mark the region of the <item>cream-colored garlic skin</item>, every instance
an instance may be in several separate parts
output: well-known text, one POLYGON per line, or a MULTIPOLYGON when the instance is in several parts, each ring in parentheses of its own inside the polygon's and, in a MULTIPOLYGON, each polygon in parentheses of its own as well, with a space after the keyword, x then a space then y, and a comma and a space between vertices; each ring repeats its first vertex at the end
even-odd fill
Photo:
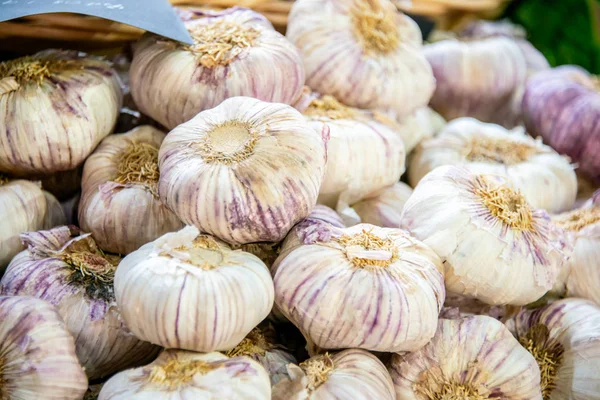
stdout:
POLYGON ((160 169, 159 192, 161 200, 183 221, 232 244, 241 244, 255 242, 277 242, 284 238, 293 225, 308 215, 315 204, 324 172, 326 159, 327 128, 317 132, 307 123, 302 115, 292 107, 282 104, 268 103, 246 97, 235 97, 225 101, 215 108, 201 113, 188 122, 179 126, 168 134, 159 150, 159 165, 160 169))
POLYGON ((358 349, 348 349, 332 355, 327 353, 313 357, 300 364, 300 366, 289 364, 288 369, 291 379, 285 379, 273 387, 273 400, 319 400, 323 399, 384 400, 395 400, 394 388, 390 376, 382 362, 373 355, 366 351, 358 349))
POLYGON ((122 92, 117 74, 108 63, 74 51, 47 50, 30 56, 8 61, 0 64, 0 122, 0 170, 15 174, 46 174, 73 169, 82 163, 102 139, 110 133, 116 122, 122 99, 122 92))
POLYGON ((564 261, 563 248, 548 215, 545 211, 532 208, 521 193, 512 188, 512 183, 505 178, 497 175, 484 175, 474 174, 464 167, 444 166, 435 169, 422 179, 405 205, 402 216, 401 227, 432 248, 445 264, 445 284, 448 292, 472 297, 492 305, 525 305, 538 299, 554 286, 560 266, 564 261))
POLYGON ((147 34, 135 45, 130 74, 131 94, 141 111, 170 129, 189 120, 201 111, 215 107, 228 98, 238 96, 253 97, 264 101, 291 104, 298 96, 304 84, 304 70, 299 52, 285 37, 275 30, 265 17, 248 9, 232 8, 221 11, 195 11, 197 17, 184 23, 194 41, 193 45, 180 44, 153 34, 147 34))
POLYGON ((0 296, 0 371, 0 399, 21 400, 29 399, 52 400, 80 400, 86 391, 88 384, 86 376, 76 357, 74 343, 61 318, 52 305, 44 301, 26 296, 0 296))
POLYGON ((158 197, 158 150, 166 135, 151 126, 141 126, 127 133, 107 137, 86 161, 82 181, 82 196, 78 211, 81 228, 87 232, 91 232, 102 249, 115 253, 128 254, 145 244, 154 240, 164 234, 181 229, 184 225, 179 219, 158 197))
POLYGON ((427 104, 435 88, 435 82, 430 66, 421 52, 422 36, 417 24, 407 16, 399 12, 389 0, 300 0, 294 3, 290 14, 286 35, 301 51, 306 71, 306 84, 320 93, 334 96, 345 104, 358 108, 392 110, 399 116, 408 115, 427 104))
POLYGON ((208 353, 204 354, 178 350, 165 350, 155 361, 144 367, 124 371, 114 376, 102 387, 98 400, 171 400, 180 399, 209 400, 225 399, 230 400, 271 400, 271 387, 268 375, 263 368, 256 362, 247 357, 241 357, 229 358, 219 353, 208 353))
POLYGON ((423 141, 433 137, 445 126, 446 122, 442 116, 429 107, 423 107, 418 109, 413 113, 407 116, 398 119, 398 123, 399 127, 398 132, 403 140, 406 153, 410 153, 417 145, 423 141))
POLYGON ((424 346, 435 333, 438 315, 444 301, 443 267, 439 259, 430 248, 401 230, 382 228, 367 224, 360 224, 350 228, 340 229, 325 223, 306 226, 298 235, 304 243, 282 252, 272 269, 274 280, 276 305, 283 315, 296 325, 306 338, 317 346, 324 349, 357 348, 378 351, 412 351, 424 346))
POLYGON ((360 218, 361 222, 388 228, 399 228, 400 224, 403 207, 406 202, 411 195, 413 190, 406 184, 402 182, 398 182, 393 185, 379 191, 359 202, 351 206, 360 218))
POLYGON ((226 244, 208 235, 200 235, 197 228, 189 226, 179 231, 167 234, 131 253, 120 263, 115 275, 115 294, 127 325, 138 338, 169 348, 176 348, 204 352, 232 349, 269 314, 273 305, 274 292, 272 278, 264 263, 257 256, 238 250, 234 251, 226 244))
POLYGON ((409 400, 466 399, 487 399, 496 398, 508 400, 542 400, 540 389, 540 371, 533 356, 524 349, 501 322, 486 316, 474 316, 455 320, 440 319, 438 330, 433 340, 421 350, 403 355, 397 354, 392 357, 390 372, 394 385, 397 399, 409 400))
POLYGON ((464 165, 475 173, 501 175, 511 180, 515 188, 521 191, 531 206, 544 209, 553 213, 571 209, 577 194, 577 177, 569 160, 541 142, 526 135, 521 127, 510 131, 498 125, 485 123, 469 118, 460 118, 450 122, 435 138, 423 142, 415 151, 410 164, 409 173, 410 182, 413 187, 429 172, 441 165, 464 165))

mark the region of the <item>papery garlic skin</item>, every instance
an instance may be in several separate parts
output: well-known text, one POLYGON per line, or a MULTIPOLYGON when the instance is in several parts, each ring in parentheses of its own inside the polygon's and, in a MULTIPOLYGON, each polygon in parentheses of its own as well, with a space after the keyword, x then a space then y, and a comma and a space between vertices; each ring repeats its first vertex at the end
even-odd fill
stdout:
POLYGON ((176 348, 204 352, 232 349, 269 314, 273 305, 274 292, 272 278, 264 263, 257 256, 238 250, 233 250, 226 244, 208 235, 201 235, 196 227, 189 226, 179 231, 166 234, 125 257, 115 273, 115 294, 127 325, 138 338, 169 348, 176 348))
POLYGON ((80 226, 83 230, 91 233, 102 249, 119 254, 128 254, 145 244, 154 240, 164 234, 181 229, 184 225, 179 219, 158 197, 158 150, 166 135, 151 126, 141 126, 127 133, 107 137, 86 161, 82 181, 82 198, 78 209, 80 226))
POLYGON ((254 242, 276 242, 282 239, 295 223, 306 217, 315 204, 325 168, 326 157, 327 127, 318 132, 311 128, 302 115, 293 108, 282 104, 268 103, 245 97, 235 97, 225 101, 215 108, 201 113, 188 122, 179 126, 168 134, 159 151, 159 165, 160 169, 159 192, 161 200, 183 221, 232 244, 242 244, 254 242))
POLYGON ((398 182, 393 185, 383 189, 359 202, 351 205, 355 212, 359 215, 361 222, 383 227, 392 228, 400 227, 401 216, 404 205, 413 192, 412 188, 403 182, 398 182))
POLYGON ((474 316, 455 320, 440 319, 438 330, 433 340, 421 350, 403 355, 397 354, 392 357, 390 372, 394 385, 397 399, 410 400, 437 399, 482 399, 499 398, 509 400, 542 400, 540 389, 540 371, 533 356, 525 350, 502 323, 486 316, 474 316))
POLYGON ((328 354, 313 357, 298 365, 289 365, 288 370, 291 378, 282 381, 273 387, 273 400, 315 400, 319 399, 390 400, 395 400, 394 389, 391 379, 382 362, 373 355, 366 351, 358 349, 348 349, 332 355, 328 354))
POLYGON ((286 36, 300 49, 306 71, 306 84, 321 94, 332 95, 344 103, 356 107, 370 109, 392 109, 398 116, 410 114, 418 108, 427 105, 435 87, 435 81, 429 64, 421 53, 422 39, 418 26, 412 19, 397 11, 394 5, 387 0, 300 0, 295 2, 290 13, 286 36))
POLYGON ((411 351, 422 347, 434 335, 445 292, 443 284, 443 267, 439 259, 431 249, 401 230, 381 228, 366 224, 360 224, 344 230, 323 224, 314 235, 304 235, 304 244, 282 252, 272 269, 275 287, 275 299, 278 309, 315 345, 324 349, 359 348, 376 351, 411 351))
POLYGON ((0 296, 0 358, 0 398, 5 399, 80 400, 86 391, 88 384, 86 376, 76 357, 73 339, 53 306, 44 301, 26 296, 0 296))
POLYGON ((102 139, 110 133, 116 121, 122 98, 122 93, 117 74, 108 63, 74 51, 47 50, 31 56, 0 63, 0 79, 3 87, 0 97, 0 145, 0 170, 15 174, 46 174, 73 169, 82 163, 102 139))
POLYGON ((528 205, 523 195, 512 188, 512 183, 505 178, 495 175, 474 174, 464 167, 444 166, 435 169, 421 180, 404 207, 401 226, 434 250, 445 264, 445 284, 448 292, 472 297, 492 305, 525 305, 542 297, 554 284, 564 257, 556 233, 546 212, 534 209, 528 205))
POLYGON ((201 111, 215 107, 228 98, 238 96, 253 97, 264 101, 291 104, 299 94, 304 84, 304 70, 299 52, 286 38, 274 29, 265 17, 248 9, 232 8, 221 11, 197 11, 196 19, 183 22, 194 40, 194 45, 185 45, 148 33, 135 45, 130 74, 131 93, 140 110, 170 129, 189 120, 201 111))
POLYGON ((214 399, 243 400, 271 400, 271 387, 268 375, 262 367, 256 362, 247 357, 241 357, 229 358, 219 353, 210 353, 204 354, 178 350, 165 350, 155 361, 146 366, 121 372, 111 378, 103 387, 99 396, 99 400, 158 400, 185 399, 210 400, 214 399))
POLYGON ((450 122, 436 137, 424 142, 414 151, 409 170, 409 179, 413 188, 429 172, 441 165, 462 165, 468 167, 473 173, 498 175, 506 177, 513 183, 514 187, 522 192, 529 204, 535 208, 541 208, 553 213, 571 209, 577 195, 577 177, 568 159, 556 153, 553 149, 526 135, 521 127, 509 131, 499 125, 484 123, 471 118, 460 118, 450 122))

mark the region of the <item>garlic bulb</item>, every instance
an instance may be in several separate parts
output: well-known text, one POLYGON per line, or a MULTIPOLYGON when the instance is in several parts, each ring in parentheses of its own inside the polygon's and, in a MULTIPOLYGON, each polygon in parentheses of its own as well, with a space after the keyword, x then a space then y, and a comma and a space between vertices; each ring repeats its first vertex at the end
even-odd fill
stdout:
POLYGON ((67 328, 75 339, 76 353, 89 378, 94 379, 110 375, 122 369, 141 364, 155 357, 159 349, 155 346, 137 339, 122 322, 121 312, 116 304, 112 285, 116 267, 120 260, 119 256, 107 254, 98 248, 90 234, 80 234, 77 229, 64 226, 47 231, 31 232, 20 235, 27 249, 16 256, 10 264, 0 283, 0 291, 1 295, 24 296, 34 296, 53 304, 65 322, 67 328))
POLYGON ((273 400, 309 400, 328 399, 379 400, 395 400, 394 389, 390 376, 382 362, 366 351, 358 349, 348 349, 332 355, 327 353, 310 358, 299 365, 289 365, 288 370, 291 378, 283 380, 273 387, 273 400))
POLYGON ((564 259, 556 233, 546 212, 532 208, 519 191, 512 188, 512 183, 505 178, 497 175, 474 174, 464 167, 444 166, 435 169, 422 179, 405 205, 402 216, 401 226, 434 250, 444 262, 446 290, 451 293, 467 295, 493 305, 524 305, 538 299, 552 288, 564 259))
POLYGON ((286 35, 301 51, 306 71, 306 81, 309 86, 320 93, 334 96, 345 104, 358 108, 392 110, 399 116, 408 115, 427 104, 435 88, 435 81, 430 67, 421 52, 422 40, 421 33, 416 23, 404 14, 399 13, 389 0, 297 0, 292 7, 286 35))
POLYGON ((405 117, 398 119, 398 131, 404 143, 406 154, 410 153, 419 143, 436 135, 444 126, 446 122, 442 116, 428 107, 424 107, 418 109, 413 113, 405 117))
POLYGON ((378 351, 412 351, 424 346, 435 333, 438 314, 442 306, 445 295, 441 262, 431 249, 401 230, 381 228, 366 224, 360 224, 344 230, 324 223, 313 237, 305 236, 303 244, 281 254, 272 269, 275 287, 275 300, 279 310, 296 325, 308 340, 323 349, 356 348, 378 351))
POLYGON ((404 205, 412 193, 412 189, 403 182, 398 182, 393 185, 379 191, 359 202, 351 205, 355 212, 359 215, 361 222, 383 227, 391 228, 395 228, 399 227, 403 208, 404 205))
POLYGON ((104 139, 91 156, 86 160, 82 185, 82 196, 78 211, 81 228, 87 232, 91 232, 101 248, 114 253, 127 254, 166 233, 178 230, 184 226, 177 216, 162 203, 158 196, 158 150, 166 135, 151 126, 142 126, 124 134, 112 135, 104 139))
POLYGON ((253 97, 264 101, 291 104, 298 96, 304 84, 304 71, 298 50, 284 37, 274 29, 265 17, 248 9, 233 8, 221 11, 197 11, 196 19, 183 22, 195 42, 191 45, 182 44, 148 33, 136 44, 130 72, 131 93, 140 110, 170 129, 189 120, 201 111, 213 108, 228 98, 238 96, 253 97))
POLYGON ((390 372, 394 385, 397 399, 408 400, 469 399, 476 400, 497 398, 507 400, 542 400, 540 389, 540 371, 533 356, 527 352, 511 334, 501 322, 486 316, 474 316, 456 320, 440 319, 437 333, 431 342, 418 351, 403 355, 397 354, 392 357, 390 372))
POLYGON ((0 398, 10 400, 14 399, 77 400, 81 399, 86 391, 88 382, 84 372, 77 360, 73 340, 53 306, 42 300, 24 296, 0 296, 0 320, 2 324, 0 330, 0 398))
POLYGON ((138 338, 166 347, 206 352, 231 349, 243 340, 246 335, 266 317, 272 308, 274 295, 272 278, 264 263, 257 256, 238 250, 234 251, 226 244, 208 235, 200 234, 195 227, 189 226, 179 231, 166 234, 129 255, 120 263, 115 276, 115 294, 127 325, 138 338))
POLYGON ((144 367, 123 371, 112 377, 103 387, 100 393, 99 400, 143 400, 148 399, 159 400, 184 399, 207 400, 217 399, 238 400, 271 400, 271 387, 268 375, 258 363, 246 357, 229 358, 219 353, 210 353, 204 354, 178 350, 165 350, 155 361, 144 367))
POLYGON ((177 127, 164 140, 159 152, 159 165, 160 169, 159 192, 161 200, 184 222, 233 244, 280 241, 295 224, 307 215, 315 204, 325 167, 327 134, 326 126, 321 133, 313 130, 297 110, 282 104, 266 103, 259 100, 245 97, 235 97, 225 101, 215 108, 201 113, 188 122, 177 127))
POLYGON ((526 135, 521 127, 510 131, 498 125, 484 123, 471 118, 460 118, 451 122, 433 139, 424 142, 416 150, 411 161, 409 172, 410 183, 413 187, 429 172, 439 166, 446 165, 465 165, 474 173, 505 176, 513 183, 514 187, 522 192, 531 207, 545 209, 552 213, 571 209, 577 194, 577 177, 568 159, 559 155, 553 149, 526 135))
POLYGON ((110 133, 116 121, 122 95, 117 74, 108 63, 73 51, 48 50, 37 54, 0 63, 0 110, 0 170, 13 174, 46 174, 73 169, 82 163, 102 139, 110 133))

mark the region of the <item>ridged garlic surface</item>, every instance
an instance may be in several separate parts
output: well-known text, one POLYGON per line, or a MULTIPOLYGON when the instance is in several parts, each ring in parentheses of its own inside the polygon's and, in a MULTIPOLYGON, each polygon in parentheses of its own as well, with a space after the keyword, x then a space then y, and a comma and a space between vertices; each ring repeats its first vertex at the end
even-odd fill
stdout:
POLYGON ((413 192, 412 188, 403 182, 398 182, 379 191, 359 202, 352 205, 353 210, 358 214, 361 222, 388 228, 399 228, 404 205, 413 192))
POLYGON ((0 63, 0 121, 0 170, 13 174, 49 174, 73 169, 82 163, 102 139, 110 133, 115 124, 122 99, 122 92, 117 74, 107 62, 73 51, 48 50, 33 55, 0 63))
POLYGON ((464 167, 444 166, 435 169, 421 180, 404 206, 401 227, 432 248, 443 261, 445 268, 445 284, 448 292, 470 296, 492 305, 524 305, 537 300, 553 287, 564 258, 561 244, 547 212, 530 207, 523 195, 513 188, 511 181, 497 175, 475 174, 464 167))
POLYGON ((333 354, 326 354, 314 356, 298 365, 288 365, 289 379, 285 379, 273 387, 273 400, 323 400, 328 399, 379 400, 395 400, 394 388, 390 376, 382 362, 373 355, 366 351, 358 349, 349 349, 333 354))
POLYGON ((440 400, 444 399, 469 400, 499 399, 508 400, 542 400, 540 385, 540 371, 533 356, 524 349, 501 322, 486 316, 475 316, 454 320, 440 319, 438 330, 433 340, 421 350, 403 355, 397 354, 391 358, 390 372, 394 385, 397 399, 406 400, 440 400))
POLYGON ((462 165, 468 167, 473 173, 498 175, 507 177, 513 184, 515 188, 521 191, 530 205, 535 208, 541 208, 553 213, 571 209, 577 195, 577 177, 569 160, 541 142, 526 135, 522 128, 508 130, 498 125, 485 123, 471 118, 460 118, 450 122, 435 138, 423 142, 414 152, 409 169, 409 179, 413 188, 429 172, 441 165, 462 165))
POLYGON ((160 354, 157 360, 146 366, 121 372, 114 376, 102 387, 98 400, 169 400, 180 399, 209 400, 225 399, 230 400, 271 400, 271 387, 268 375, 260 364, 246 357, 229 358, 219 353, 199 353, 177 350, 166 350, 160 354))
POLYGON ((360 224, 343 230, 324 223, 315 225, 307 225, 304 232, 299 232, 302 244, 282 253, 272 269, 275 287, 275 301, 278 308, 290 321, 294 323, 308 340, 323 349, 357 348, 378 351, 412 351, 424 346, 435 333, 438 315, 444 301, 443 268, 440 260, 431 249, 402 230, 382 228, 367 224, 360 224))
POLYGON ((197 228, 189 226, 179 231, 166 234, 125 257, 120 263, 115 275, 115 294, 126 324, 138 338, 169 348, 176 348, 204 352, 231 349, 243 340, 245 336, 269 314, 273 305, 274 293, 272 278, 265 264, 257 256, 238 250, 233 250, 226 244, 208 235, 200 234, 197 228))
POLYGON ((408 115, 427 104, 436 86, 430 66, 421 52, 422 36, 417 24, 407 16, 399 12, 389 0, 299 0, 294 2, 290 15, 286 35, 301 51, 306 71, 306 84, 320 93, 334 96, 345 104, 358 108, 392 110, 399 116, 408 115))
POLYGON ((446 122, 442 116, 429 107, 422 107, 409 115, 398 119, 398 123, 399 127, 398 131, 404 143, 406 154, 410 153, 419 143, 436 135, 444 126, 446 122))
POLYGON ((161 200, 183 221, 232 244, 242 244, 254 242, 275 242, 283 239, 293 225, 308 215, 315 204, 325 169, 328 129, 316 132, 298 111, 283 104, 268 103, 247 97, 235 97, 225 101, 215 108, 201 113, 188 122, 179 126, 168 134, 159 150, 159 192, 161 200))
POLYGON ((189 120, 201 111, 215 107, 228 98, 238 96, 253 97, 264 101, 291 104, 300 93, 304 84, 304 70, 299 52, 285 37, 275 30, 265 17, 248 9, 232 8, 221 11, 194 11, 195 16, 184 23, 194 42, 192 45, 183 44, 151 34, 145 34, 135 46, 130 73, 131 94, 141 111, 170 129, 189 120))
POLYGON ((89 385, 83 369, 77 360, 73 339, 53 306, 44 301, 26 296, 0 296, 0 398, 10 400, 38 399, 43 400, 81 400, 89 385))
POLYGON ((82 184, 82 198, 78 209, 80 226, 84 231, 92 233, 96 241, 102 249, 116 253, 127 254, 152 241, 166 233, 180 230, 184 225, 175 214, 160 201, 158 194, 159 171, 158 166, 158 152, 161 144, 166 135, 160 131, 150 126, 141 126, 125 134, 112 135, 104 139, 95 151, 85 162, 82 184))

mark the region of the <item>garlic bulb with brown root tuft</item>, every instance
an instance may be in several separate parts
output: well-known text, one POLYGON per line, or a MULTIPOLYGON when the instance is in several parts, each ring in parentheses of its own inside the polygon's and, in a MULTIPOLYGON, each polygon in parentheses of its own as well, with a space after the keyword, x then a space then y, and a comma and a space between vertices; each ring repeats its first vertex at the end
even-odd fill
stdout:
POLYGON ((433 340, 421 350, 403 355, 397 354, 391 358, 390 372, 394 385, 397 399, 408 400, 483 400, 490 399, 519 400, 542 400, 540 389, 540 371, 533 356, 524 349, 501 322, 486 316, 475 316, 454 320, 440 319, 438 330, 433 340))
POLYGON ((0 170, 13 174, 49 174, 73 169, 82 163, 101 140, 111 132, 116 121, 122 98, 122 94, 117 74, 107 62, 72 51, 48 50, 37 54, 0 63, 0 127, 0 170))
POLYGON ((564 258, 562 245, 548 214, 542 210, 537 210, 530 206, 521 192, 514 189, 511 182, 505 178, 496 175, 474 174, 464 167, 444 166, 435 169, 421 180, 404 207, 401 226, 433 249, 445 264, 445 287, 450 293, 467 295, 493 305, 524 305, 537 300, 553 287, 564 258))
POLYGON ((86 161, 82 185, 82 196, 78 211, 81 228, 87 232, 91 232, 101 248, 114 253, 127 254, 152 241, 164 234, 181 229, 184 225, 175 214, 162 203, 158 196, 159 171, 158 166, 158 150, 166 135, 151 126, 141 126, 127 133, 107 137, 86 161))
POLYGON ((412 193, 412 188, 402 182, 398 182, 393 185, 385 188, 352 205, 352 208, 360 218, 360 222, 388 228, 396 228, 400 226, 402 212, 404 205, 412 193))
POLYGON ((188 122, 177 127, 165 139, 159 151, 159 164, 160 168, 159 193, 161 198, 183 221, 232 244, 281 241, 295 223, 306 217, 315 204, 325 168, 328 131, 326 126, 318 132, 311 128, 300 113, 290 106, 265 102, 247 97, 235 97, 225 101, 215 108, 201 113, 188 122))
POLYGON ((194 399, 261 400, 271 400, 271 387, 268 375, 262 367, 256 362, 247 357, 241 357, 229 358, 219 353, 210 353, 204 354, 178 350, 165 350, 155 361, 146 366, 121 372, 111 378, 103 387, 100 393, 99 400, 148 400, 194 399))

